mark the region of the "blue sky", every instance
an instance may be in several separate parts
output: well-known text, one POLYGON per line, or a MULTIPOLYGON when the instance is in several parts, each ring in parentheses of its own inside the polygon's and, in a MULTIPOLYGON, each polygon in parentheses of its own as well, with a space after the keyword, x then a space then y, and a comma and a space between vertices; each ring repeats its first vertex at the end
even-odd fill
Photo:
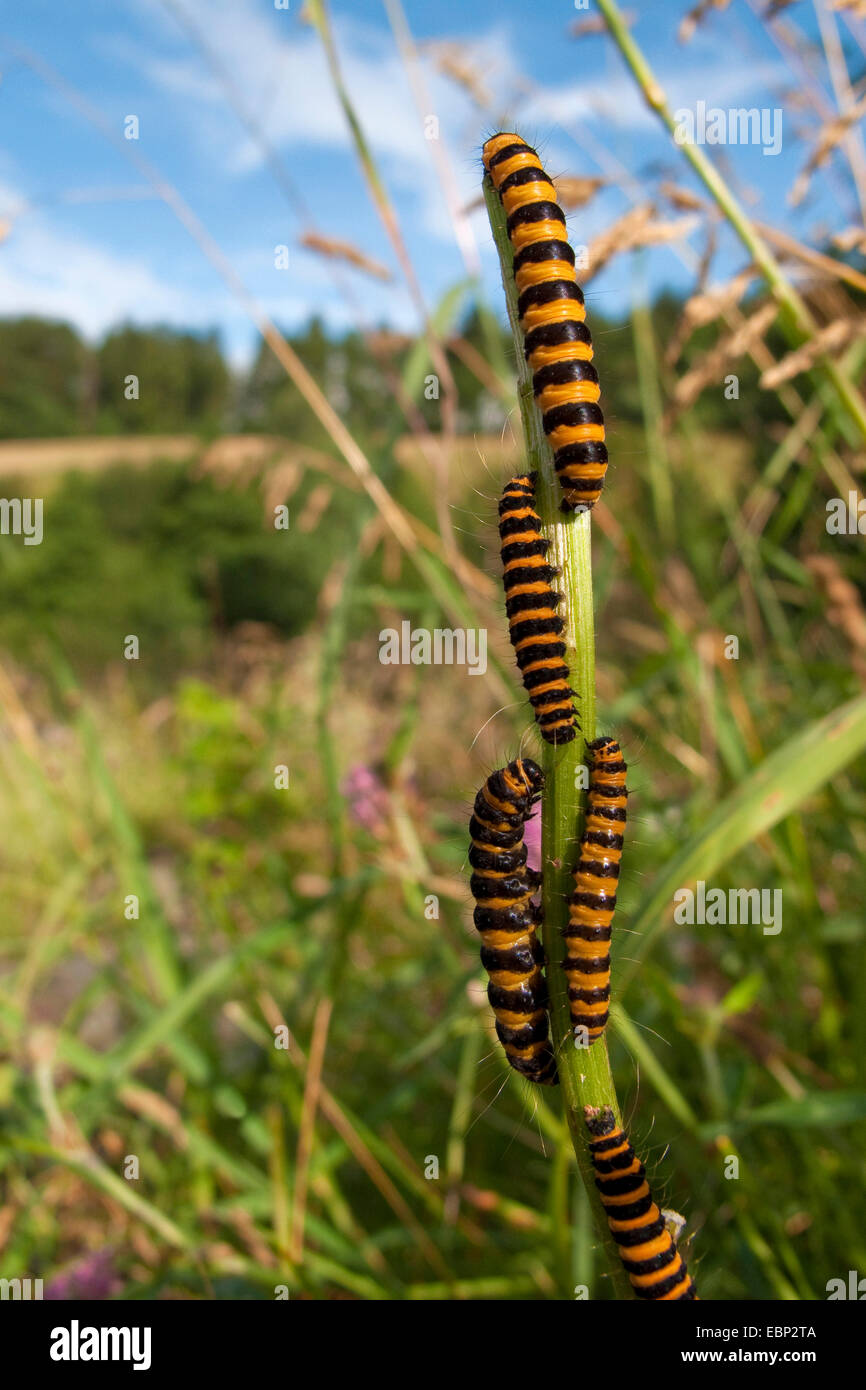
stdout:
MULTIPOLYGON (((336 330, 363 317, 411 332, 418 319, 358 170, 317 36, 302 19, 300 0, 279 11, 272 0, 32 0, 7 10, 2 23, 0 215, 8 225, 0 247, 0 314, 34 312, 72 320, 90 339, 121 320, 217 328, 233 361, 244 364, 257 340, 248 318, 169 209, 149 192, 141 174, 8 44, 19 44, 54 68, 96 107, 118 136, 129 114, 139 117, 138 150, 175 184, 270 316, 291 330, 317 309, 336 330), (304 219, 278 188, 260 150, 235 115, 220 82, 175 15, 178 7, 191 15, 299 189, 319 233, 349 240, 395 271, 390 286, 347 271, 348 301, 326 263, 297 245, 304 219), (291 249, 289 270, 275 269, 274 247, 284 243, 291 249)), ((461 205, 470 204, 479 191, 479 144, 501 118, 537 143, 553 173, 599 173, 591 151, 602 148, 637 178, 662 162, 678 182, 692 186, 683 160, 643 104, 609 38, 570 38, 569 26, 593 11, 576 11, 572 0, 404 0, 405 13, 421 54, 429 110, 437 116, 461 205), (481 112, 461 88, 436 69, 424 44, 457 42, 493 98, 493 113, 481 112)), ((467 273, 407 79, 381 0, 332 0, 331 10, 343 71, 397 211, 429 305, 467 273)), ((679 0, 634 0, 635 33, 676 108, 696 105, 776 107, 795 78, 744 0, 708 21, 686 46, 675 35, 687 5, 679 0)), ((854 216, 840 161, 819 177, 806 204, 794 212, 784 199, 806 153, 786 126, 781 154, 769 158, 750 145, 714 152, 755 214, 812 238, 854 216)), ((591 284, 592 299, 607 312, 627 314, 633 283, 628 258, 621 257, 591 284)), ((614 187, 570 220, 573 239, 585 243, 629 205, 623 190, 614 187)), ((657 248, 648 259, 651 287, 689 285, 689 275, 670 248, 657 248)), ((483 211, 468 222, 489 291, 495 295, 496 268, 483 211)), ((722 278, 744 262, 740 248, 723 241, 713 278, 722 278)), ((812 5, 797 4, 795 17, 812 33, 812 5)))

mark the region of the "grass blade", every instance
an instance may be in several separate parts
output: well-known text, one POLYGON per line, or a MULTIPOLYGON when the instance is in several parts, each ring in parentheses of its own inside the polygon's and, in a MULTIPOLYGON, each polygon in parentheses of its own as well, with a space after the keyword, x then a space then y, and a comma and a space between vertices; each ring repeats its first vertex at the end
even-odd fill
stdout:
POLYGON ((665 868, 632 924, 637 941, 617 974, 623 989, 627 988, 669 921, 674 891, 716 871, 744 846, 785 818, 866 748, 866 697, 856 697, 807 727, 776 750, 719 806, 697 833, 665 868))

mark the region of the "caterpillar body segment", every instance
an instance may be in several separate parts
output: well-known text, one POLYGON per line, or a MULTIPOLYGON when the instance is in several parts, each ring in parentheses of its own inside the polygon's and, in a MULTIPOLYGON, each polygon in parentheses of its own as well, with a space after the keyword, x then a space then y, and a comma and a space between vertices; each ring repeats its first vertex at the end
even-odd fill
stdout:
POLYGON ((648 1300, 681 1301, 698 1299, 697 1290, 646 1182, 645 1171, 609 1106, 602 1109, 586 1106, 584 1113, 590 1137, 589 1148, 598 1188, 613 1238, 617 1244, 622 1262, 637 1297, 648 1300))
POLYGON ((569 684, 569 671, 565 661, 564 622, 557 610, 562 596, 550 586, 558 571, 547 563, 548 541, 542 536, 540 520, 535 509, 535 474, 524 474, 511 479, 506 485, 499 503, 499 527, 505 596, 510 636, 524 684, 543 739, 553 744, 564 744, 574 739, 578 727, 573 702, 574 693, 569 684))
POLYGON ((476 795, 470 826, 471 891, 475 900, 474 923, 482 938, 481 960, 489 976, 488 997, 495 1016, 496 1031, 511 1066, 524 1077, 539 1084, 557 1085, 558 1075, 549 1037, 547 986, 542 971, 544 952, 537 931, 541 911, 531 900, 540 885, 541 875, 527 868, 524 825, 541 794, 544 779, 540 766, 528 759, 517 759, 491 775, 476 795))
POLYGON ((601 737, 586 746, 589 776, 586 817, 575 873, 575 888, 569 900, 569 921, 563 933, 567 949, 563 967, 567 977, 572 1026, 585 1028, 590 1045, 603 1034, 609 1017, 610 983, 610 944, 627 809, 626 766, 616 739, 601 737))
POLYGON ((513 269, 525 355, 532 374, 534 394, 553 453, 556 471, 563 490, 563 510, 580 512, 591 510, 601 493, 608 462, 598 376, 593 363, 593 346, 586 320, 584 296, 577 282, 574 252, 570 246, 563 212, 556 200, 556 189, 540 164, 537 152, 514 133, 497 133, 483 147, 483 163, 507 214, 507 230, 513 252, 513 269))

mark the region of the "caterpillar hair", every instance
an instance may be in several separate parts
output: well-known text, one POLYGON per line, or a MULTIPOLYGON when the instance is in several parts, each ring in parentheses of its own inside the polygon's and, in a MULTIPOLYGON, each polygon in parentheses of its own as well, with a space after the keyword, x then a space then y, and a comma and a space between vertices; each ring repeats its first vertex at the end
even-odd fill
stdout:
POLYGON ((694 1300, 698 1298, 695 1285, 665 1223, 663 1215, 651 1196, 644 1169, 609 1107, 599 1109, 588 1105, 584 1112, 590 1135, 589 1149, 595 1173, 595 1182, 601 1196, 611 1233, 619 1248, 620 1257, 638 1298, 665 1301, 694 1300))
POLYGON ((473 921, 482 938, 481 961, 489 976, 488 997, 496 1019, 496 1032, 511 1066, 524 1077, 539 1084, 558 1084, 557 1067, 550 1043, 546 984, 542 971, 545 953, 535 930, 542 914, 530 899, 540 885, 540 875, 526 867, 527 852, 524 840, 524 825, 542 792, 544 777, 539 765, 529 759, 518 759, 492 774, 476 795, 470 827, 471 892, 476 902, 473 921))
POLYGON ((560 637, 565 624, 555 610, 562 597, 549 586, 558 571, 545 562, 550 543, 542 537, 539 517, 534 508, 535 474, 516 476, 506 485, 499 503, 499 527, 506 606, 511 639, 519 668, 543 738, 553 744, 563 744, 575 738, 576 720, 565 656, 565 644, 560 637))
POLYGON ((603 736, 586 746, 590 775, 585 826, 580 845, 579 861, 574 873, 575 887, 569 900, 569 923, 563 930, 567 953, 562 965, 567 977, 572 1026, 586 1028, 590 1045, 603 1034, 609 1017, 611 925, 615 907, 627 804, 626 767, 617 741, 603 736))
POLYGON ((589 511, 600 496, 608 461, 597 371, 592 364, 593 352, 591 336, 585 321, 584 297, 576 279, 574 253, 568 242, 563 209, 557 204, 555 187, 542 168, 536 151, 513 133, 500 133, 485 142, 482 161, 507 214, 507 231, 514 254, 513 268, 525 354, 531 371, 535 396, 553 452, 556 471, 563 489, 563 511, 589 511))

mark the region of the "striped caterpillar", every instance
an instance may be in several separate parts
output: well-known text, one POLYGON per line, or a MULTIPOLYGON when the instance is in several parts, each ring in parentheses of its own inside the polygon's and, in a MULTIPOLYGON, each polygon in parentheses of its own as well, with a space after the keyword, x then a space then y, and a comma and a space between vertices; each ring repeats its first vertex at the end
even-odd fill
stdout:
POLYGON ((616 739, 601 737, 586 746, 590 774, 586 818, 575 875, 575 888, 569 900, 569 922, 563 933, 568 951, 562 965, 568 980, 568 996, 573 1027, 585 1027, 590 1045, 602 1035, 608 1020, 610 992, 610 942, 627 807, 626 766, 616 739))
POLYGON ((518 312, 536 400, 553 452, 556 471, 563 489, 563 511, 589 511, 600 496, 608 461, 597 371, 592 364, 593 352, 591 336, 585 321, 584 297, 576 281, 574 252, 568 243, 565 222, 552 182, 541 167, 537 152, 512 133, 500 133, 485 142, 482 161, 507 213, 507 231, 514 252, 513 271, 518 297, 518 312))
POLYGON ((552 744, 563 744, 575 739, 576 725, 568 668, 564 660, 565 644, 560 637, 565 623, 555 610, 562 597, 551 589, 550 582, 558 572, 545 561, 550 542, 542 538, 539 518, 534 508, 535 474, 515 476, 506 486, 499 504, 499 527, 506 606, 511 639, 519 668, 543 738, 552 744))
POLYGON ((476 903, 473 921, 482 938, 481 960, 489 976, 488 997, 496 1019, 496 1031, 511 1066, 527 1079, 546 1085, 558 1084, 558 1074, 550 1042, 546 984, 541 969, 545 955, 536 931, 541 911, 531 901, 542 877, 526 867, 527 854, 523 827, 542 791, 544 779, 540 766, 528 759, 518 759, 492 773, 476 796, 470 826, 471 891, 476 903))
POLYGON ((584 1112, 590 1136, 589 1149, 595 1173, 595 1182, 607 1215, 608 1225, 633 1288, 638 1298, 665 1301, 693 1300, 698 1298, 696 1289, 646 1181, 644 1167, 637 1158, 623 1130, 616 1122, 611 1109, 586 1106, 584 1112))

